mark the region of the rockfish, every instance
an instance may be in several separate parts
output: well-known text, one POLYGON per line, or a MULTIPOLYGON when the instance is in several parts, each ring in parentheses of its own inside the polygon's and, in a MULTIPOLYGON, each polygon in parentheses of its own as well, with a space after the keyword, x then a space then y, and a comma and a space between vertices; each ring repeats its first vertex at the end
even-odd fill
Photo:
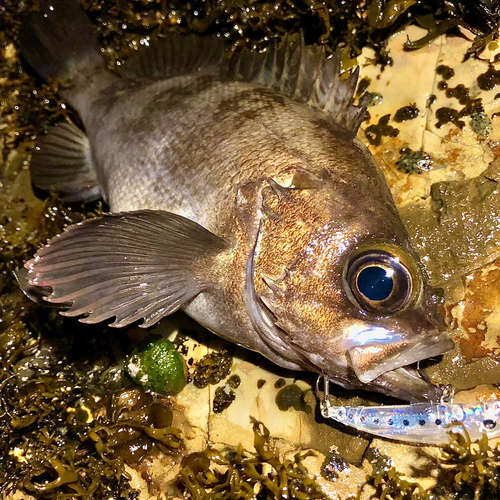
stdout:
POLYGON ((66 305, 64 314, 88 324, 115 318, 111 326, 122 327, 138 320, 147 328, 179 308, 220 337, 258 352, 285 369, 313 371, 342 386, 377 391, 410 401, 439 398, 441 390, 423 379, 408 365, 453 348, 424 270, 410 242, 383 175, 368 150, 355 137, 366 110, 352 104, 358 71, 341 80, 339 51, 328 60, 323 47, 305 45, 301 36, 271 45, 265 53, 244 53, 225 62, 223 44, 217 39, 171 35, 134 54, 119 77, 107 71, 87 16, 74 0, 53 0, 42 12, 29 15, 19 37, 22 55, 42 77, 62 79, 62 94, 79 115, 86 132, 69 123, 60 124, 43 137, 32 157, 32 181, 37 187, 61 193, 72 201, 103 197, 112 213, 72 226, 54 238, 26 264, 24 288, 41 290, 47 302, 66 305))

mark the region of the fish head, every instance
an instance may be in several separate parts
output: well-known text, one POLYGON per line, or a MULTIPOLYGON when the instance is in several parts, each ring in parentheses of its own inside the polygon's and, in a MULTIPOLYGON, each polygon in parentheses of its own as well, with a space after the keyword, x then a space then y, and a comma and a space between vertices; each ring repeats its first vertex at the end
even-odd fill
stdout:
POLYGON ((254 299, 267 314, 268 328, 262 335, 271 339, 275 349, 285 346, 288 351, 293 350, 308 368, 324 375, 346 387, 364 387, 409 400, 432 399, 439 396, 439 391, 433 391, 418 375, 409 376, 408 365, 450 350, 454 345, 447 335, 446 324, 437 311, 437 303, 420 260, 411 246, 407 233, 392 203, 374 200, 370 209, 363 209, 363 201, 345 190, 348 186, 335 186, 327 174, 320 173, 311 180, 285 187, 273 181, 262 192, 262 218, 252 263, 252 276, 254 299))

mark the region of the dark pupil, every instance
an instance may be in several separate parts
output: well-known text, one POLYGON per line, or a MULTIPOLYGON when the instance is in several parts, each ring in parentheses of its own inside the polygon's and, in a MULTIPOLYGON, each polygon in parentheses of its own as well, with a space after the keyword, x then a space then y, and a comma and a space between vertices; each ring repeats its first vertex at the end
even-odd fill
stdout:
POLYGON ((357 281, 358 289, 366 298, 372 301, 381 301, 387 299, 390 295, 393 289, 393 281, 391 277, 387 275, 387 270, 381 267, 375 266, 370 266, 365 268, 359 273, 357 281))

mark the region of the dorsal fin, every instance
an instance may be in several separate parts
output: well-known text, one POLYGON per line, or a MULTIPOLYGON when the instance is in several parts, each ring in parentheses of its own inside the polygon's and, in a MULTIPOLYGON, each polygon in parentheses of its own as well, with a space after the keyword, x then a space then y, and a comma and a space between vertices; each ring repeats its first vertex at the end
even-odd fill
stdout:
POLYGON ((213 37, 202 37, 194 35, 189 36, 169 33, 151 42, 148 47, 141 48, 127 60, 121 72, 122 76, 132 78, 167 78, 199 72, 219 74, 225 52, 225 45, 220 39, 213 37))
POLYGON ((245 51, 231 59, 228 63, 224 62, 224 42, 214 37, 185 36, 174 34, 168 34, 151 43, 147 49, 141 49, 129 58, 122 71, 123 76, 129 77, 166 78, 199 72, 209 73, 258 85, 273 88, 298 101, 306 103, 324 113, 331 121, 354 137, 365 114, 365 108, 354 106, 352 102, 359 71, 358 67, 347 79, 340 80, 341 53, 339 49, 327 60, 325 47, 316 45, 306 46, 302 35, 286 37, 281 43, 275 40, 266 51, 260 53, 245 51))
POLYGON ((327 59, 325 47, 316 45, 306 46, 302 33, 298 36, 286 37, 281 44, 277 41, 271 44, 266 52, 258 53, 246 51, 231 61, 228 76, 279 90, 295 100, 306 103, 328 115, 336 125, 355 136, 364 116, 366 108, 353 105, 352 101, 358 79, 359 67, 346 79, 340 80, 341 56, 338 47, 331 58, 327 59))

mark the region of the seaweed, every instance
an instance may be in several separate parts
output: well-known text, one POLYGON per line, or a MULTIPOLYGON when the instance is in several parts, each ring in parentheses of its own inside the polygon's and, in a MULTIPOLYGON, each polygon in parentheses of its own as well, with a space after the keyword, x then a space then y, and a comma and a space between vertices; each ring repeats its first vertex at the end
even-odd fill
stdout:
POLYGON ((24 154, 19 153, 19 161, 9 160, 9 169, 4 170, 3 184, 8 202, 4 200, 4 213, 0 225, 1 252, 0 261, 0 497, 19 490, 44 499, 74 498, 93 499, 136 499, 138 494, 131 486, 124 465, 135 465, 144 457, 160 452, 176 455, 183 452, 180 434, 165 417, 170 410, 160 401, 142 392, 136 398, 138 406, 131 408, 132 390, 128 390, 129 397, 123 397, 123 391, 131 384, 117 365, 114 350, 126 350, 126 336, 121 336, 119 341, 111 337, 107 328, 99 326, 90 330, 85 325, 61 318, 54 309, 39 306, 27 299, 16 285, 12 273, 24 263, 42 243, 62 230, 63 226, 101 214, 101 204, 64 206, 53 195, 42 202, 26 192, 27 200, 15 195, 16 180, 22 171, 24 154))
POLYGON ((232 362, 232 357, 229 355, 227 350, 221 350, 223 351, 210 353, 204 356, 196 363, 193 376, 193 383, 198 388, 204 388, 210 384, 215 385, 228 376, 231 370, 232 362))
POLYGON ((486 434, 476 442, 472 442, 466 429, 459 423, 455 423, 461 430, 451 434, 449 443, 443 449, 441 462, 437 477, 437 486, 429 492, 429 498, 457 498, 458 493, 462 499, 467 496, 475 500, 486 500, 500 497, 500 448, 498 444, 494 447, 490 446, 486 434))
POLYGON ((399 130, 389 125, 390 114, 382 116, 377 123, 369 126, 365 129, 365 135, 370 144, 375 146, 379 146, 382 141, 382 137, 386 136, 391 137, 395 137, 399 134, 399 130))
MULTIPOLYGON (((368 497, 373 499, 388 500, 431 500, 426 491, 417 483, 413 481, 405 479, 404 475, 395 468, 390 458, 379 451, 378 448, 369 448, 364 456, 368 460, 372 468, 371 474, 366 477, 366 482, 359 488, 356 496, 350 496, 348 500, 359 500, 366 497, 365 490, 368 485, 376 491, 368 497)), ((334 474, 338 475, 338 471, 334 474)))
POLYGON ((372 475, 368 477, 366 482, 359 491, 358 498, 359 499, 365 487, 369 485, 375 488, 376 492, 373 497, 386 500, 428 500, 427 494, 419 484, 413 481, 404 478, 404 475, 399 472, 394 466, 390 458, 384 455, 376 448, 369 448, 365 456, 371 464, 373 469, 372 475))
POLYGON ((260 422, 252 418, 255 454, 245 451, 241 445, 235 447, 227 447, 220 451, 210 448, 202 454, 198 453, 187 456, 183 461, 178 483, 179 488, 187 497, 195 500, 236 499, 262 499, 285 498, 301 500, 314 499, 327 499, 315 480, 309 476, 303 460, 312 454, 310 452, 296 453, 292 459, 281 459, 276 442, 270 435, 269 430, 260 422))
MULTIPOLYGON (((387 500, 454 500, 458 499, 487 500, 500 497, 500 444, 491 447, 485 434, 480 440, 472 442, 466 429, 462 423, 457 422, 453 425, 460 428, 458 432, 450 432, 449 442, 444 446, 436 463, 436 485, 425 491, 418 483, 408 479, 396 469, 390 458, 384 455, 376 448, 370 448, 365 455, 372 467, 372 473, 367 476, 365 484, 359 489, 356 499, 364 498, 363 494, 367 486, 373 487, 376 492, 369 498, 375 498, 387 500)), ((333 476, 334 480, 338 472, 335 468, 333 476)))
MULTIPOLYGON (((108 47, 122 46, 126 53, 138 45, 138 40, 132 41, 128 35, 132 32, 146 36, 153 36, 173 27, 198 33, 217 34, 230 40, 233 51, 246 47, 256 50, 264 50, 270 39, 283 37, 287 33, 302 31, 307 42, 347 47, 353 55, 358 55, 365 46, 375 49, 375 61, 383 65, 392 63, 386 48, 387 38, 412 23, 427 29, 427 35, 419 40, 405 43, 405 47, 410 50, 421 47, 443 33, 458 34, 456 28, 461 25, 477 35, 470 54, 478 54, 489 40, 497 36, 497 25, 500 18, 500 9, 494 6, 488 7, 489 2, 481 1, 472 5, 462 0, 379 0, 346 2, 337 0, 326 1, 312 0, 303 1, 288 0, 227 2, 196 0, 192 2, 133 2, 129 0, 82 0, 82 4, 98 18, 107 20, 99 25, 99 34, 108 47), (125 45, 124 38, 129 40, 125 45)), ((349 59, 346 51, 344 60, 349 59)))

